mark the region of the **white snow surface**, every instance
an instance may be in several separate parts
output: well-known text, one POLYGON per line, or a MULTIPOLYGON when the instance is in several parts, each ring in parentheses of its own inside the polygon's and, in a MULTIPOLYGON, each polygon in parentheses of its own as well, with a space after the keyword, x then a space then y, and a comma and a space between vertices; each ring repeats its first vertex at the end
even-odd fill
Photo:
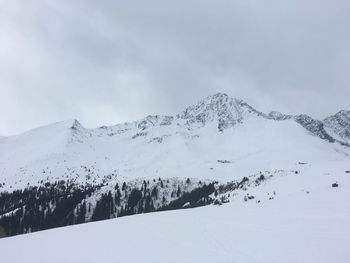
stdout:
MULTIPOLYGON (((227 182, 264 171, 272 172, 273 176, 258 186, 239 191, 231 196, 231 202, 223 205, 131 216, 104 221, 60 228, 0 239, 0 260, 7 263, 28 262, 220 262, 254 263, 258 262, 295 263, 350 262, 350 172, 350 147, 337 142, 332 143, 313 135, 289 116, 277 113, 266 115, 254 109, 242 101, 230 98, 224 94, 217 94, 203 100, 176 116, 150 116, 138 121, 93 129, 87 129, 74 120, 62 122, 43 127, 12 137, 0 137, 0 191, 22 188, 28 184, 33 185, 61 179, 73 179, 79 182, 101 182, 105 177, 112 181, 129 181, 147 178, 195 178, 199 180, 215 180, 227 182), (256 197, 245 202, 243 197, 248 195, 256 197), (339 187, 331 187, 336 181, 339 187)), ((344 132, 345 128, 331 130, 344 132)))
POLYGON ((280 263, 327 263, 331 262, 348 263, 350 258, 350 220, 350 174, 345 173, 342 166, 318 165, 300 165, 299 174, 283 173, 256 187, 240 192, 232 198, 230 203, 224 205, 138 215, 55 229, 1 239, 0 244, 1 262, 11 263, 26 262, 83 262, 87 263, 100 262, 195 262, 280 263), (256 196, 254 200, 243 201, 243 196, 248 194, 256 196), (331 188, 332 182, 338 182, 339 188, 331 188))
POLYGON ((76 120, 62 122, 39 128, 20 135, 0 138, 0 182, 6 182, 2 189, 8 190, 22 188, 28 184, 39 184, 41 180, 50 181, 72 178, 78 182, 93 181, 97 183, 107 176, 112 175, 112 180, 132 180, 136 178, 181 177, 185 178, 190 177, 222 181, 234 180, 260 171, 282 169, 293 169, 297 163, 302 162, 315 165, 319 163, 338 163, 349 162, 350 148, 336 143, 331 143, 311 134, 292 119, 276 120, 254 109, 242 101, 230 98, 224 94, 217 94, 202 100, 176 116, 150 116, 138 121, 93 129, 86 129, 76 120), (229 162, 222 163, 217 160, 225 160, 229 162))

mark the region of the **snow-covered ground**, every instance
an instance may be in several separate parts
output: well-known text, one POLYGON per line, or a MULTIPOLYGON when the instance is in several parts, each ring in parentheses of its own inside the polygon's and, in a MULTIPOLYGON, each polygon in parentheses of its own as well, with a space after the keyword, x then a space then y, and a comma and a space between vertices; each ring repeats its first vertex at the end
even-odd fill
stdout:
POLYGON ((348 111, 341 111, 323 122, 304 115, 292 116, 279 113, 267 114, 261 113, 242 101, 230 98, 224 94, 217 94, 204 99, 175 116, 150 116, 138 121, 93 129, 86 129, 76 121, 66 121, 43 127, 13 137, 0 137, 0 191, 8 191, 59 180, 68 180, 77 183, 103 183, 103 187, 92 194, 90 198, 97 202, 103 191, 125 181, 131 184, 157 178, 171 178, 170 183, 182 184, 189 177, 197 181, 216 180, 223 184, 254 175, 245 189, 235 189, 230 195, 231 202, 224 205, 138 215, 55 229, 0 239, 0 262, 226 262, 251 263, 258 262, 295 263, 350 262, 350 171, 350 149, 349 142, 350 120, 348 111), (268 175, 259 186, 253 182, 261 174, 268 175), (338 182, 338 187, 331 186, 338 182))
POLYGON ((256 188, 250 188, 233 197, 230 203, 224 205, 138 215, 56 229, 1 239, 0 244, 0 252, 1 262, 11 263, 26 262, 86 262, 196 262, 281 263, 318 263, 327 262, 347 263, 350 259, 350 204, 350 174, 344 172, 347 162, 342 165, 326 163, 317 165, 300 165, 299 173, 295 174, 289 173, 276 176, 256 188), (243 197, 248 194, 256 197, 245 202, 243 197), (333 188, 331 184, 338 181, 339 187, 333 188))

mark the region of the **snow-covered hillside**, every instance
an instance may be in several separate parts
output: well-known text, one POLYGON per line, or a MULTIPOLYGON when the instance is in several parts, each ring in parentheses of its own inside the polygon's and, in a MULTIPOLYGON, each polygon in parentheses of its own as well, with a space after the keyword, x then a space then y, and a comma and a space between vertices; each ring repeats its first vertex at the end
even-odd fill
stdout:
MULTIPOLYGON (((138 121, 93 129, 86 129, 76 120, 65 121, 38 128, 16 136, 0 137, 0 235, 12 235, 56 227, 134 214, 225 203, 242 190, 248 191, 261 185, 274 182, 275 178, 285 177, 302 178, 294 181, 303 184, 302 170, 308 171, 314 185, 319 186, 319 181, 325 180, 336 172, 343 175, 350 170, 350 149, 348 137, 350 125, 348 112, 342 111, 321 121, 304 114, 293 116, 274 111, 268 114, 262 113, 243 101, 220 93, 208 97, 189 107, 175 116, 149 116, 138 121), (1 225, 5 232, 1 234, 1 225)), ((332 179, 321 187, 330 187, 332 179)), ((296 190, 293 180, 290 189, 296 190)), ((285 191, 276 186, 276 192, 285 191)))
MULTIPOLYGON (((86 129, 76 120, 62 122, 39 128, 20 135, 0 139, 0 181, 5 183, 2 189, 7 190, 22 188, 29 184, 38 184, 42 180, 51 182, 60 179, 74 178, 78 182, 90 181, 100 184, 107 175, 119 180, 129 180, 142 177, 194 177, 202 179, 230 180, 263 170, 280 169, 293 169, 298 162, 315 163, 346 161, 350 152, 348 147, 344 146, 346 140, 339 142, 326 132, 321 121, 314 120, 306 115, 290 116, 275 112, 267 115, 256 110, 241 100, 233 99, 224 94, 215 94, 186 109, 176 116, 149 116, 144 119, 130 123, 119 124, 111 127, 102 127, 95 129, 86 129), (225 165, 217 160, 226 160, 225 165)), ((337 125, 333 120, 333 130, 343 130, 346 136, 346 129, 350 129, 350 122, 337 125)))
POLYGON ((208 206, 200 208, 145 214, 56 229, 2 239, 0 241, 1 260, 8 263, 27 262, 84 262, 88 263, 103 262, 222 262, 256 263, 260 262, 309 263, 326 263, 330 262, 347 263, 350 258, 350 221, 350 175, 343 172, 343 167, 332 166, 327 163, 314 165, 300 165, 299 174, 282 174, 259 186, 239 191, 231 199, 230 203, 220 206, 208 206), (338 181, 339 187, 333 188, 331 184, 338 181), (256 197, 244 201, 246 195, 256 197))

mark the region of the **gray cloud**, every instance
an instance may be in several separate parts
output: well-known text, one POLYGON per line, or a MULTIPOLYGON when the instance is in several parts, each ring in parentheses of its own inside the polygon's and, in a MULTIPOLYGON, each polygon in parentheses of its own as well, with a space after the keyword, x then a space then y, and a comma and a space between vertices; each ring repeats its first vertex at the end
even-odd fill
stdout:
POLYGON ((145 1, 78 1, 36 1, 22 0, 0 1, 0 134, 6 135, 20 132, 30 128, 64 119, 77 118, 87 127, 112 124, 144 117, 149 114, 174 114, 201 98, 216 92, 227 92, 230 96, 244 99, 253 106, 264 111, 275 109, 288 113, 308 113, 317 118, 322 118, 342 108, 349 109, 350 51, 350 5, 348 1, 337 0, 251 1, 208 0, 166 1, 155 0, 145 1))

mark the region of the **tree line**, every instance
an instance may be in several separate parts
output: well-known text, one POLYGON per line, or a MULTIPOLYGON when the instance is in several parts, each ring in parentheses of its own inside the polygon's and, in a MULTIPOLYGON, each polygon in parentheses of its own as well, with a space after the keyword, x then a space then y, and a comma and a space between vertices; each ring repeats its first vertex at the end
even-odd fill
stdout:
POLYGON ((185 180, 182 184, 178 183, 175 187, 172 181, 160 179, 151 181, 143 181, 142 183, 134 184, 124 182, 121 186, 117 183, 107 191, 96 191, 103 189, 106 185, 77 184, 72 181, 57 181, 53 183, 46 183, 40 186, 29 186, 22 190, 18 190, 11 192, 4 192, 0 193, 0 227, 3 231, 5 236, 9 236, 69 225, 101 220, 130 215, 159 211, 201 206, 213 203, 213 198, 209 196, 215 192, 215 183, 207 184, 200 182, 190 187, 192 183, 190 179, 185 180), (92 198, 97 202, 91 202, 92 198))

